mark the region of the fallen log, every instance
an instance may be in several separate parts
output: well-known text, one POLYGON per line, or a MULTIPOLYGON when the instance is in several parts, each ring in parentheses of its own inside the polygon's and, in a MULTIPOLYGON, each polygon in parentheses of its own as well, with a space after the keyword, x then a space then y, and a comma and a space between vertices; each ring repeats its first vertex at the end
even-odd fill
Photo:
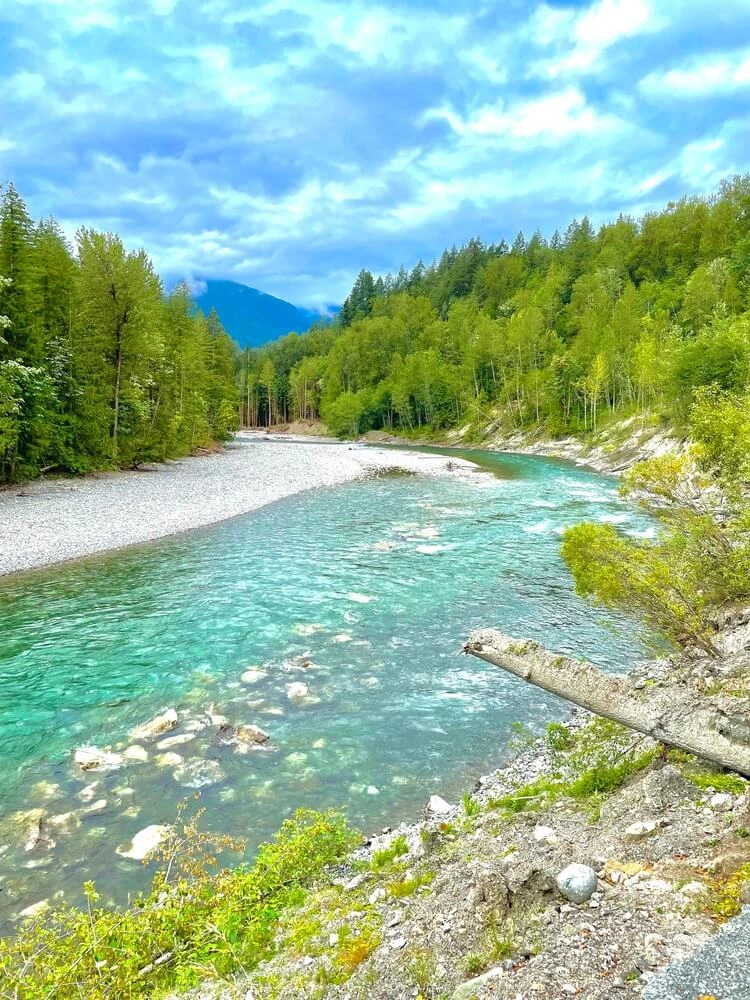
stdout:
POLYGON ((513 639, 496 629, 473 631, 463 651, 497 666, 532 684, 603 717, 613 720, 666 745, 683 750, 750 778, 750 744, 747 740, 747 719, 726 715, 698 692, 679 685, 655 688, 639 692, 623 677, 609 675, 589 663, 553 653, 533 641, 513 639))

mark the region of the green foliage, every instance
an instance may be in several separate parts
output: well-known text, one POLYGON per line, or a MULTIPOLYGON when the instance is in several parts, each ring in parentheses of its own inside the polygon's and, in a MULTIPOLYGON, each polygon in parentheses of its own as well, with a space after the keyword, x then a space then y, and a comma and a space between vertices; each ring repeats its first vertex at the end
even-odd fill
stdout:
POLYGON ((709 912, 720 922, 724 922, 739 914, 742 909, 740 899, 742 891, 750 881, 750 863, 746 863, 726 877, 709 880, 709 886, 711 890, 708 905, 709 912))
POLYGON ((710 608, 726 601, 746 598, 750 593, 750 504, 747 487, 750 482, 750 421, 747 391, 736 397, 714 385, 696 390, 690 414, 690 428, 697 445, 691 455, 668 456, 637 464, 623 476, 621 490, 655 511, 662 522, 662 531, 655 543, 623 537, 610 525, 582 524, 566 530, 561 551, 573 574, 578 592, 605 604, 645 616, 655 627, 678 643, 694 645, 713 655, 717 652, 711 639, 710 608))
POLYGON ((462 804, 465 816, 468 817, 472 817, 481 814, 481 803, 466 792, 462 797, 462 804))
POLYGON ((52 219, 33 226, 18 193, 9 185, 0 204, 0 382, 0 481, 30 477, 47 467, 76 472, 129 465, 188 452, 226 438, 238 425, 237 349, 216 318, 194 314, 186 285, 167 296, 145 252, 128 252, 118 237, 85 229, 79 230, 75 255, 52 219))
POLYGON ((0 940, 0 996, 22 1000, 85 995, 90 1000, 110 1000, 151 996, 157 988, 188 988, 207 976, 221 977, 238 968, 251 969, 271 950, 279 916, 287 909, 301 904, 308 886, 321 874, 325 866, 341 858, 353 845, 353 837, 339 813, 318 814, 302 809, 284 823, 274 840, 260 848, 253 867, 215 870, 217 853, 240 847, 228 838, 199 833, 196 819, 186 820, 173 834, 161 852, 166 868, 155 876, 150 893, 137 898, 125 912, 98 908, 98 894, 93 884, 86 885, 87 908, 80 910, 65 905, 44 917, 23 923, 14 938, 0 940))
POLYGON ((391 866, 396 859, 409 853, 409 847, 405 836, 401 835, 396 837, 388 848, 374 852, 371 863, 371 867, 373 871, 380 871, 391 866))
POLYGON ((658 544, 622 537, 612 525, 585 523, 568 528, 563 537, 562 554, 574 577, 578 594, 592 597, 606 606, 619 608, 645 617, 660 631, 678 643, 692 643, 711 653, 716 652, 710 640, 711 627, 707 615, 714 594, 707 593, 705 568, 699 546, 691 545, 693 538, 675 530, 665 532, 658 544))
POLYGON ((725 792, 737 795, 745 794, 749 787, 745 780, 736 775, 715 771, 701 767, 694 759, 690 765, 682 768, 683 774, 700 789, 704 791, 712 790, 716 792, 725 792))
POLYGON ((489 808, 499 810, 509 816, 522 812, 535 811, 546 808, 562 798, 569 798, 587 805, 593 818, 597 818, 599 805, 606 796, 621 786, 633 775, 645 769, 653 762, 657 751, 653 749, 635 753, 638 743, 632 744, 632 733, 618 724, 602 719, 594 719, 582 729, 574 733, 558 724, 553 736, 554 746, 547 742, 554 754, 551 773, 515 789, 506 795, 488 800, 489 808), (564 728, 568 737, 561 735, 564 728))
POLYGON ((570 749, 573 744, 574 740, 573 734, 568 726, 560 723, 552 722, 546 726, 545 740, 549 748, 554 751, 562 751, 570 749))
POLYGON ((404 898, 411 895, 421 888, 429 886, 435 878, 435 872, 428 868, 424 868, 412 876, 402 880, 394 880, 388 883, 386 888, 389 896, 396 898, 404 898))
POLYGON ((246 355, 243 378, 247 422, 265 424, 297 417, 325 419, 334 433, 346 437, 381 428, 407 435, 458 426, 479 438, 487 429, 543 428, 550 435, 586 432, 596 434, 612 418, 654 412, 685 421, 695 389, 716 384, 732 394, 743 391, 750 369, 747 328, 750 287, 750 239, 747 235, 748 176, 727 181, 713 198, 684 199, 638 221, 622 218, 595 231, 586 217, 547 242, 541 235, 488 245, 476 238, 445 251, 438 261, 379 278, 361 269, 336 321, 300 337, 294 334, 246 355), (272 385, 260 377, 270 362, 274 372, 272 385))

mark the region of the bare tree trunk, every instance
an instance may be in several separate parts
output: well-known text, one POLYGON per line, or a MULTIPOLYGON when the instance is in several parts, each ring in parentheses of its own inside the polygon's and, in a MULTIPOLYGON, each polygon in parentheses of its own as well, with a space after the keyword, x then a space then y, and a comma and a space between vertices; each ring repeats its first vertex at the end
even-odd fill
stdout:
POLYGON ((496 630, 488 629, 473 632, 464 648, 465 652, 501 668, 545 690, 601 716, 611 719, 667 745, 681 749, 746 776, 750 776, 750 727, 747 720, 725 714, 696 691, 677 685, 638 692, 622 677, 609 675, 588 663, 552 653, 537 643, 527 640, 516 640, 496 630))

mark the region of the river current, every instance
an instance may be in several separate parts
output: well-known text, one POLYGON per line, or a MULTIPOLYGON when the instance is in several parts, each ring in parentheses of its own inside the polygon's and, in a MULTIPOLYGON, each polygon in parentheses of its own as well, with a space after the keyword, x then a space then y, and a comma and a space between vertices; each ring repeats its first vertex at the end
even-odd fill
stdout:
POLYGON ((654 531, 642 513, 619 498, 615 480, 557 462, 537 458, 462 452, 486 468, 485 476, 432 478, 395 474, 299 495, 225 523, 135 548, 0 581, 0 920, 60 891, 76 900, 83 880, 94 878, 105 900, 120 902, 149 881, 144 865, 116 853, 140 828, 172 822, 179 801, 199 788, 205 827, 245 838, 249 854, 297 807, 342 806, 352 823, 367 831, 413 817, 433 791, 454 802, 478 775, 501 763, 511 753, 514 721, 540 732, 546 722, 566 715, 565 704, 458 652, 471 627, 492 625, 617 671, 646 655, 648 638, 638 622, 582 602, 558 552, 564 527, 582 520, 609 521, 628 533, 647 535, 654 531), (141 740, 150 758, 107 772, 83 772, 72 761, 77 746, 127 747, 129 730, 169 706, 181 717, 169 755, 141 740), (276 750, 243 753, 217 739, 209 714, 268 730, 276 750), (16 812, 35 808, 48 817, 75 815, 50 827, 55 836, 29 850, 18 840, 16 812))

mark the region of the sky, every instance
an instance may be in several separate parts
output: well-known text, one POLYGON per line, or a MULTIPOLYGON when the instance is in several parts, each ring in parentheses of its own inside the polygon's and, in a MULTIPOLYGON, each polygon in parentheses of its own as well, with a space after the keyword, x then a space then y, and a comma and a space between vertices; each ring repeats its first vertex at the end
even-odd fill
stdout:
POLYGON ((380 274, 432 258, 477 234, 488 243, 539 229, 546 235, 587 213, 595 223, 660 207, 672 198, 713 191, 723 177, 750 170, 750 0, 596 0, 592 3, 526 2, 519 0, 368 0, 0 0, 0 182, 14 182, 35 218, 52 214, 72 238, 80 224, 119 233, 129 248, 145 247, 165 280, 225 278, 244 282, 298 304, 316 307, 343 301, 360 267, 380 274))

